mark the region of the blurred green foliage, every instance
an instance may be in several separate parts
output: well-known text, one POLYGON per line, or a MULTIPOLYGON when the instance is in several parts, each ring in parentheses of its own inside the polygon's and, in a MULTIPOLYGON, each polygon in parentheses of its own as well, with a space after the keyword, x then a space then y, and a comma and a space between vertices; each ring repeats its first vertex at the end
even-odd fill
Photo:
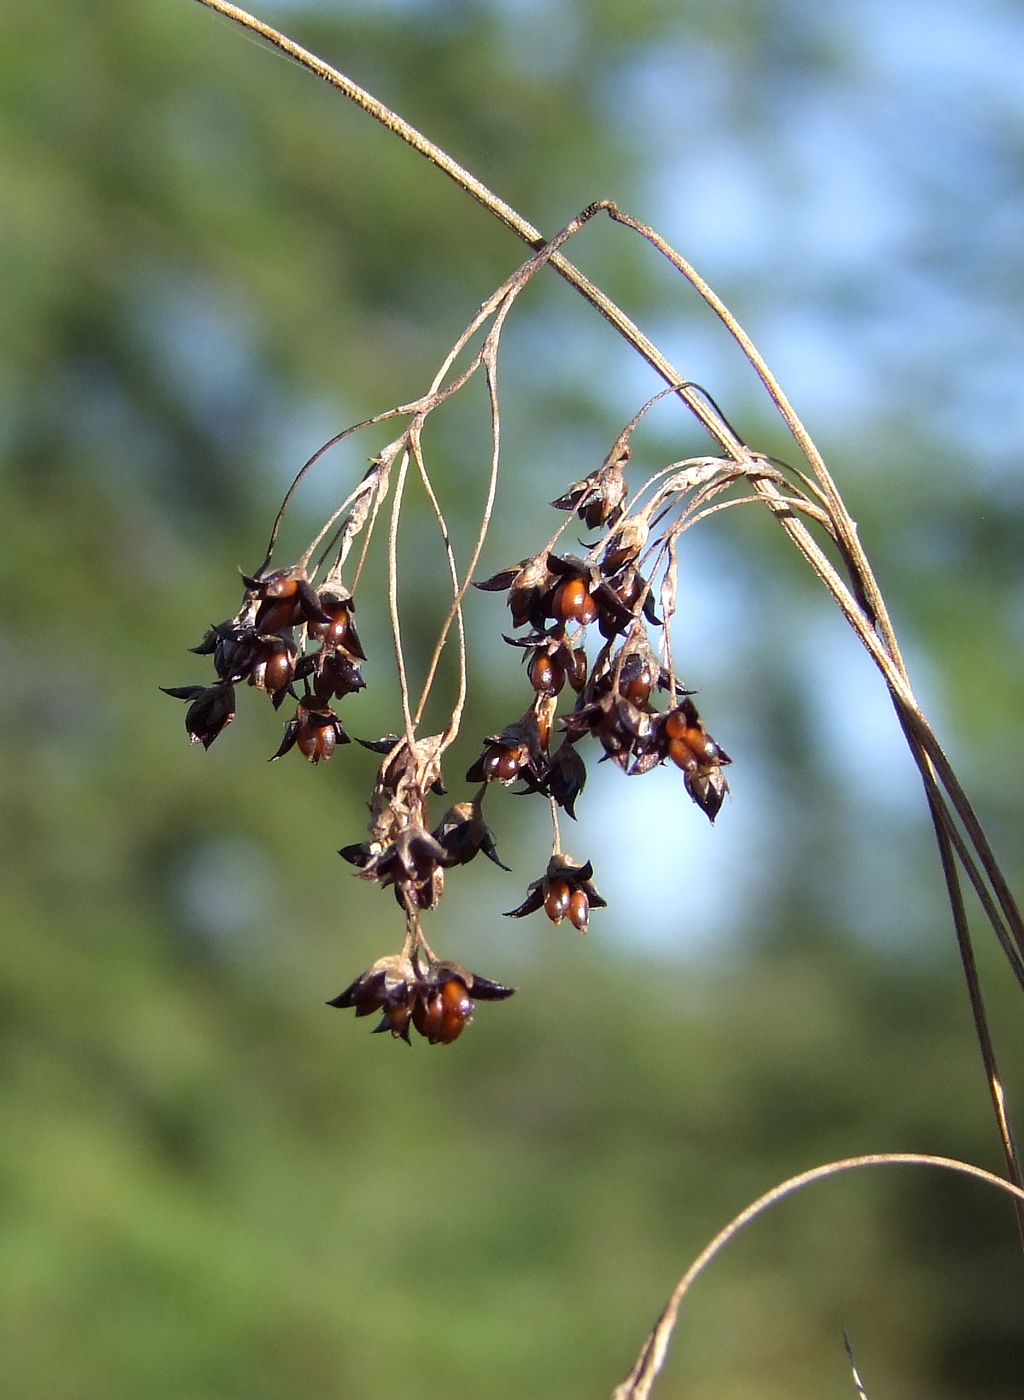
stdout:
MULTIPOLYGON (((391 899, 353 879, 333 850, 360 837, 373 760, 346 750, 323 772, 291 758, 268 769, 280 722, 253 703, 207 756, 185 745, 181 709, 157 691, 205 673, 184 650, 238 603, 237 565, 257 565, 280 488, 308 452, 341 425, 417 394, 474 308, 523 256, 511 239, 433 170, 309 77, 186 0, 98 0, 86 7, 13 0, 0 17, 0 348, 3 712, 0 989, 0 1390, 26 1400, 274 1400, 605 1395, 621 1377, 681 1269, 728 1217, 778 1178, 828 1158, 875 1150, 936 1151, 999 1167, 980 1068, 924 821, 886 798, 913 785, 874 718, 827 685, 836 647, 854 647, 825 616, 767 520, 731 520, 704 561, 684 635, 737 764, 727 826, 748 788, 767 885, 745 907, 724 955, 636 946, 646 913, 613 906, 583 942, 563 929, 497 926, 539 859, 533 808, 507 800, 490 813, 514 878, 470 869, 432 938, 442 951, 521 988, 507 1006, 486 1006, 456 1049, 407 1051, 322 1005, 400 935, 391 899), (847 727, 823 740, 820 725, 838 712, 847 727)), ((606 0, 547 7, 426 0, 406 7, 276 4, 263 12, 396 106, 548 230, 600 194, 648 201, 660 146, 630 125, 638 69, 661 54, 716 51, 744 77, 745 99, 721 112, 771 164, 769 93, 829 84, 842 66, 804 4, 677 5, 606 0)), ((849 1326, 868 1393, 915 1400, 1020 1394, 1022 1273, 1009 1208, 977 1187, 913 1171, 848 1176, 788 1202, 734 1246, 693 1293, 659 1394, 754 1399, 852 1394, 839 1328, 849 1326)), ((1012 872, 1020 875, 1021 488, 923 425, 939 369, 852 429, 824 433, 945 729, 1012 872)), ((507 354, 509 457, 489 559, 499 568, 544 537, 547 501, 593 462, 647 389, 555 278, 528 293, 507 354)), ((498 602, 478 599, 469 627, 482 674, 454 771, 508 715, 509 667, 498 602)), ((644 254, 599 230, 578 258, 643 317, 682 317, 644 254)), ((479 402, 440 421, 434 450, 456 528, 472 524, 482 441, 479 402)), ((382 607, 360 600, 370 690, 351 705, 355 733, 396 722, 382 607)), ((425 528, 410 524, 409 643, 421 658, 436 620, 430 573, 443 563, 425 528)), ((1011 1093, 1021 1083, 1020 1004, 988 947, 981 954, 1011 1093)), ((328 460, 300 507, 296 538, 349 484, 382 437, 328 460)), ((695 814, 674 794, 681 885, 740 882, 742 872, 696 855, 695 814)), ((754 321, 796 294, 767 267, 724 277, 754 321)), ((664 418, 642 451, 683 456, 697 435, 664 418)), ((744 388, 737 399, 765 446, 787 450, 744 388)), ((840 316, 848 287, 810 288, 840 316)), ((599 813, 613 851, 627 814, 599 813)))

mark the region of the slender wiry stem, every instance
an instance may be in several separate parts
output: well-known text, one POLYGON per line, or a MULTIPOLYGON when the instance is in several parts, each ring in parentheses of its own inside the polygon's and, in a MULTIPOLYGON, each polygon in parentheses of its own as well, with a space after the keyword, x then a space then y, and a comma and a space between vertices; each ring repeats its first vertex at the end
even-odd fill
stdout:
MULTIPOLYGON (((953 913, 959 948, 975 1026, 985 1068, 987 1081, 1010 1179, 1019 1187, 1024 1187, 1019 1157, 1007 1111, 1005 1096, 989 1025, 953 850, 940 816, 933 803, 931 808, 947 891, 953 913)), ((1019 1233, 1024 1247, 1024 1203, 1015 1199, 1019 1233)))
POLYGON ((388 593, 389 609, 398 670, 406 739, 410 752, 414 747, 414 730, 410 705, 410 694, 402 640, 400 613, 398 599, 398 575, 397 544, 399 521, 405 483, 407 479, 410 454, 407 449, 402 455, 395 487, 388 536, 388 593))
MULTIPOLYGON (((410 745, 448 630, 457 619, 461 633, 461 603, 469 576, 460 581, 439 511, 452 575, 453 601, 415 718, 411 712, 398 616, 397 534, 399 512, 409 464, 409 449, 426 415, 484 365, 491 397, 495 458, 488 493, 488 513, 493 501, 497 438, 494 372, 498 329, 519 290, 540 266, 548 263, 617 330, 704 427, 728 461, 777 520, 841 610, 883 676, 925 786, 983 1058, 1008 1170, 1019 1185, 1021 1174, 984 1009, 956 864, 959 860, 1016 975, 1024 987, 1024 921, 972 807, 914 695, 887 608, 852 519, 818 449, 756 347, 731 312, 691 266, 653 230, 604 199, 590 206, 549 244, 535 227, 426 137, 337 70, 227 0, 197 0, 200 4, 232 19, 332 85, 441 170, 536 252, 483 307, 445 362, 427 397, 368 422, 409 413, 413 421, 392 449, 388 465, 402 453, 388 533, 389 596, 402 691, 407 741, 410 745), (590 281, 559 251, 563 242, 599 211, 644 238, 683 276, 721 320, 755 370, 810 467, 813 479, 793 470, 822 508, 805 499, 778 467, 746 446, 710 396, 686 379, 618 306, 590 281), (484 347, 462 375, 441 388, 457 355, 492 315, 496 319, 484 347), (824 549, 814 530, 824 529, 824 549), (838 566, 827 550, 839 554, 838 566)), ((667 624, 675 578, 677 526, 666 534, 667 565, 662 597, 667 624)), ((879 1157, 858 1159, 810 1173, 763 1199, 759 1208, 806 1181, 853 1166, 898 1160, 879 1157)), ((720 487, 715 483, 691 505, 691 520, 724 508, 729 503, 707 504, 720 487)), ((660 1360, 651 1371, 637 1372, 638 1386, 618 1390, 615 1396, 643 1400, 660 1360)), ((954 1167, 1014 1189, 977 1169, 932 1158, 898 1158, 954 1167)), ((460 665, 458 715, 465 697, 464 655, 460 665)), ((412 454, 429 486, 417 444, 412 454)), ((671 665, 671 645, 666 625, 664 645, 671 665)), ((474 551, 474 563, 482 543, 482 533, 474 551)))
POLYGON ((868 597, 881 634, 894 662, 906 679, 906 670, 886 607, 858 538, 855 525, 818 449, 762 356, 728 308, 692 266, 652 229, 613 207, 608 210, 612 219, 636 231, 660 251, 694 287, 719 317, 742 348, 786 422, 795 440, 811 465, 822 487, 834 518, 842 532, 844 545, 856 570, 869 584, 868 597))
POLYGON ((815 1182, 849 1171, 878 1166, 926 1166, 960 1173, 996 1187, 1012 1196, 1017 1203, 1024 1203, 1024 1190, 981 1168, 961 1161, 928 1154, 887 1153, 866 1155, 830 1162, 790 1178, 765 1193, 731 1220, 704 1249, 680 1280, 646 1341, 630 1374, 613 1392, 612 1400, 647 1400, 655 1379, 663 1364, 683 1299, 698 1276, 736 1234, 771 1207, 795 1192, 815 1182))

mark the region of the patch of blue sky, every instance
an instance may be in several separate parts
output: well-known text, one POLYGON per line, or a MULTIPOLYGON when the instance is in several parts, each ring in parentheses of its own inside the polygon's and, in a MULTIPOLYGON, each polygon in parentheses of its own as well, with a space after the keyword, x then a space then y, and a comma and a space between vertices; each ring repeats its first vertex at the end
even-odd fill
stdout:
POLYGON ((609 902, 609 910, 596 912, 591 923, 595 933, 624 948, 685 960, 737 953, 751 929, 751 909, 759 920, 770 906, 773 887, 773 856, 784 839, 785 808, 774 803, 756 759, 745 763, 713 827, 685 793, 680 772, 669 766, 640 777, 628 778, 610 763, 597 766, 578 808, 579 823, 563 823, 563 845, 580 859, 592 859, 597 887, 609 902))

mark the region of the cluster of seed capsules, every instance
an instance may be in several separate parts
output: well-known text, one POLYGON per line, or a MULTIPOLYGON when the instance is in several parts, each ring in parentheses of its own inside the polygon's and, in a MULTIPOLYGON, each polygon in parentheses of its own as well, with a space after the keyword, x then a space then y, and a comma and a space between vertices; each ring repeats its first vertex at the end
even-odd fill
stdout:
MULTIPOLYGON (((383 756, 372 799, 370 838, 340 851, 367 878, 392 887, 406 915, 408 933, 403 953, 382 958, 327 1004, 355 1010, 357 1016, 382 1013, 375 1030, 409 1042, 411 1028, 432 1044, 451 1044, 471 1021, 475 1001, 506 999, 515 990, 434 955, 420 933, 419 914, 435 905, 443 890, 444 870, 471 860, 481 850, 498 865, 502 864, 481 814, 479 799, 451 806, 433 832, 428 829, 427 792, 443 793, 436 738, 412 745, 394 735, 358 742, 383 756)), ((348 589, 335 577, 315 590, 302 565, 242 577, 247 589, 237 616, 210 627, 195 653, 212 657, 217 679, 210 685, 167 688, 165 693, 189 703, 184 724, 191 742, 208 749, 235 717, 237 686, 245 684, 266 693, 277 710, 289 696, 297 703, 274 760, 296 747, 313 765, 330 759, 338 745, 352 742, 332 704, 365 686, 358 662, 366 659, 353 622, 354 602, 348 589)))
MULTIPOLYGON (((441 778, 442 737, 391 736, 358 742, 381 755, 367 838, 340 851, 362 878, 392 888, 406 919, 403 951, 380 958, 327 1004, 381 1017, 374 1030, 408 1042, 413 1029, 431 1044, 451 1044, 471 1021, 475 1000, 502 1000, 515 990, 435 956, 421 930, 421 914, 437 906, 447 872, 482 853, 505 871, 481 809, 490 786, 519 783, 573 817, 588 774, 578 747, 589 735, 627 775, 642 774, 667 761, 680 767, 688 794, 713 822, 729 788, 722 770, 731 760, 707 732, 690 694, 656 656, 648 629, 660 627, 649 581, 639 569, 650 531, 644 516, 624 517, 626 451, 621 451, 553 504, 606 531, 606 538, 583 558, 547 550, 476 585, 486 591, 506 591, 514 629, 528 628, 526 635, 504 639, 523 652, 533 697, 524 713, 486 743, 465 777, 478 788, 471 800, 453 804, 432 829, 427 796, 446 792, 441 778), (587 650, 588 629, 596 626, 602 640, 591 660, 587 650), (572 708, 558 714, 559 696, 572 695, 572 708), (668 692, 666 709, 654 705, 658 692, 668 692)), ((366 658, 353 623, 354 599, 334 571, 316 588, 301 565, 243 576, 246 592, 238 615, 210 628, 195 653, 213 656, 214 684, 167 689, 166 693, 189 702, 185 724, 190 740, 208 748, 235 716, 235 688, 243 683, 267 693, 276 709, 290 696, 297 704, 274 759, 296 747, 313 765, 329 759, 339 744, 351 743, 333 703, 365 687, 358 663, 366 658)), ((559 849, 555 848, 542 875, 508 916, 518 918, 542 910, 554 925, 566 920, 585 933, 592 910, 606 906, 593 881, 593 868, 559 849)))
POLYGON ((288 723, 275 760, 295 746, 313 765, 330 758, 338 745, 351 741, 331 703, 366 686, 357 662, 366 659, 353 622, 354 601, 340 580, 326 582, 318 591, 309 583, 304 566, 298 565, 251 577, 243 575, 247 593, 236 617, 210 627, 194 654, 212 655, 217 678, 213 685, 164 688, 167 694, 189 702, 185 724, 190 740, 208 748, 235 716, 236 687, 243 682, 266 693, 277 710, 289 696, 297 701, 296 713, 288 723), (317 651, 300 654, 296 631, 303 628, 305 639, 322 643, 317 651))
POLYGON ((385 956, 377 961, 327 1005, 354 1010, 357 1018, 381 1012, 381 1020, 374 1029, 410 1043, 409 1031, 412 1027, 432 1045, 453 1043, 472 1019, 475 1000, 502 1000, 513 994, 514 989, 469 972, 459 964, 448 961, 427 961, 417 952, 411 956, 403 954, 385 956))
MULTIPOLYGON (((586 782, 587 769, 577 746, 590 735, 600 743, 603 755, 630 775, 644 774, 666 761, 680 767, 687 792, 713 823, 729 790, 723 769, 731 760, 706 730, 691 695, 656 656, 648 629, 661 627, 650 584, 638 565, 651 533, 644 515, 624 517, 624 451, 552 504, 576 512, 590 528, 607 528, 607 538, 584 558, 545 551, 475 586, 488 591, 506 591, 514 628, 529 628, 524 637, 504 637, 509 645, 523 649, 534 700, 522 716, 486 740, 486 748, 467 774, 468 780, 509 785, 522 779, 528 791, 542 793, 574 818, 575 803, 586 782), (559 717, 560 731, 554 730, 558 700, 567 689, 574 696, 572 708, 559 717), (587 630, 595 625, 602 640, 591 663, 586 647, 587 630), (653 697, 667 692, 668 707, 659 711, 653 697)), ((567 916, 579 928, 586 928, 588 907, 597 906, 589 881, 589 862, 583 883, 576 865, 556 851, 544 880, 531 887, 531 897, 512 915, 519 916, 542 906, 554 923, 567 916)))

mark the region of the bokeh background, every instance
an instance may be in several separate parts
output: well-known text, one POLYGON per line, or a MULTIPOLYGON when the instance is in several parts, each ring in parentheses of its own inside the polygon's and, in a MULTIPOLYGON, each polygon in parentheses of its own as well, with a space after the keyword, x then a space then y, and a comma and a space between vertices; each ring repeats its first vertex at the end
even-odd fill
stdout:
MULTIPOLYGON (((523 253, 449 182, 311 77, 188 0, 8 0, 0 16, 0 474, 3 525, 0 1040, 0 1391, 27 1400, 363 1400, 604 1396, 621 1377, 679 1272, 731 1214, 780 1177, 836 1156, 887 1149, 957 1154, 998 1170, 1000 1162, 921 797, 877 678, 770 518, 732 511, 686 538, 676 654, 712 731, 733 756, 732 796, 712 831, 673 774, 595 773, 567 842, 611 901, 585 940, 542 919, 502 921, 545 861, 545 813, 501 791, 489 806, 500 850, 516 873, 467 869, 432 924, 436 946, 520 991, 448 1050, 396 1044, 322 1004, 399 937, 394 901, 356 880, 333 852, 362 836, 373 758, 346 750, 316 771, 295 756, 268 768, 282 722, 254 695, 208 755, 187 746, 181 706, 157 688, 202 681, 207 664, 185 650, 238 605, 238 568, 258 565, 279 492, 306 455, 341 426, 420 393, 457 332, 523 253)), ((761 346, 832 463, 886 592, 922 698, 1018 886, 1021 874, 1024 527, 1024 13, 1000 0, 264 0, 260 12, 396 106, 548 232, 603 195, 657 226, 722 292, 761 346)), ((978 1186, 914 1170, 851 1175, 790 1200, 733 1245, 689 1300, 659 1395, 753 1400, 853 1394, 840 1328, 848 1326, 868 1393, 891 1400, 1004 1400, 1024 1394, 1024 1275, 1009 1206, 978 1186)), ((549 533, 549 501, 598 462, 655 380, 554 275, 529 288, 502 344, 505 464, 485 573, 533 551, 549 533)), ((686 289, 621 230, 591 226, 572 251, 759 448, 793 455, 742 360, 686 289)), ((482 738, 518 714, 526 698, 500 597, 471 598, 472 712, 447 774, 454 793, 482 738)), ((487 451, 480 393, 438 418, 427 448, 460 541, 478 510, 487 451)), ((360 596, 368 690, 345 709, 354 732, 374 736, 399 716, 383 606, 360 596)), ((405 623, 415 663, 443 604, 438 546, 413 503, 406 535, 405 623)), ((381 432, 325 458, 288 527, 296 547, 386 439, 381 432)), ((1020 999, 987 942, 979 952, 1013 1105, 1024 1095, 1020 999)), ((681 410, 663 404, 634 441, 648 469, 706 447, 681 410)))

